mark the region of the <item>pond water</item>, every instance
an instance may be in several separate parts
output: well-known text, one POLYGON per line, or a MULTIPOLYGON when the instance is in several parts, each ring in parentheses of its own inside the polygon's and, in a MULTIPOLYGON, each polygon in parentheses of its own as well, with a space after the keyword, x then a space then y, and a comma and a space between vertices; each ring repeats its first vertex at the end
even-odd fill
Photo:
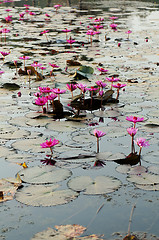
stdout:
MULTIPOLYGON (((2 28, 10 29, 10 33, 6 33, 6 40, 2 34, 1 45, 1 51, 10 53, 4 58, 0 58, 1 70, 5 72, 0 76, 1 84, 10 83, 18 84, 21 88, 17 90, 9 90, 4 87, 0 88, 0 105, 1 109, 0 118, 0 159, 1 163, 0 172, 0 179, 14 177, 19 173, 21 178, 24 179, 23 187, 18 190, 11 201, 0 202, 0 239, 14 240, 19 239, 27 240, 34 239, 34 235, 56 225, 79 224, 87 228, 82 236, 97 234, 103 239, 123 239, 127 233, 131 209, 135 205, 131 226, 131 232, 139 235, 140 239, 159 239, 159 160, 159 143, 159 103, 158 98, 159 84, 158 80, 159 72, 159 49, 158 45, 159 23, 159 1, 98 1, 31 1, 14 1, 10 3, 4 3, 0 5, 2 28), (106 77, 119 77, 122 84, 126 84, 124 90, 120 89, 119 103, 108 103, 101 109, 82 111, 85 117, 80 121, 68 121, 64 118, 55 120, 48 114, 41 114, 41 107, 34 104, 35 96, 39 86, 44 87, 66 89, 66 84, 72 82, 85 83, 88 87, 94 86, 96 81, 100 80, 107 83, 106 89, 109 90, 110 83, 105 81, 106 77), (94 194, 85 194, 84 189, 74 191, 77 197, 69 202, 70 196, 65 197, 67 204, 51 203, 47 191, 42 192, 42 202, 37 206, 39 196, 35 195, 39 188, 47 187, 50 178, 59 177, 65 174, 69 176, 57 181, 59 185, 58 190, 70 190, 76 177, 87 176, 93 179, 93 185, 97 184, 96 177, 105 176, 117 183, 114 187, 110 187, 111 191, 100 193, 101 189, 110 182, 104 179, 100 180, 96 190, 92 185, 94 194), (121 165, 112 160, 124 159, 131 152, 131 138, 128 134, 126 129, 132 127, 132 122, 126 121, 126 116, 144 117, 144 122, 137 122, 138 131, 137 136, 146 138, 151 146, 142 149, 141 168, 138 164, 134 166, 121 165), (18 58, 24 55, 30 57, 25 63, 28 67, 35 61, 42 63, 46 68, 42 74, 46 77, 37 81, 35 74, 30 76, 16 73, 14 61, 18 61, 18 70, 24 66, 24 62, 18 58), (41 173, 37 167, 41 166, 48 149, 41 149, 40 144, 50 138, 57 138, 61 142, 54 148, 54 155, 57 161, 56 165, 45 169, 41 173), (76 80, 74 76, 79 66, 71 66, 66 64, 67 60, 77 61, 94 69, 94 73, 87 75, 88 79, 76 80), (104 18, 103 23, 104 27, 99 35, 93 37, 93 43, 88 43, 87 31, 93 24, 92 20, 99 17, 104 18), (100 154, 96 155, 96 137, 92 134, 95 128, 107 133, 100 140, 100 154), (31 11, 36 13, 19 22, 19 13, 25 11, 24 4, 29 4, 31 11), (61 31, 66 28, 71 29, 71 37, 77 41, 71 46, 66 43, 66 34, 61 31), (11 8, 12 22, 7 24, 4 20, 7 8, 11 8), (110 16, 116 16, 117 31, 113 31, 110 27, 111 21, 110 16), (51 69, 49 62, 58 64, 61 69, 54 69, 54 75, 50 74, 51 69), (62 174, 50 173, 50 168, 64 170, 62 174), (93 167, 98 158, 105 164, 101 167, 93 167), (100 74, 97 67, 108 69, 108 73, 100 74), (53 7, 55 3, 63 5, 56 13, 53 7), (29 168, 23 170, 20 164, 25 162, 29 168), (39 33, 48 29, 47 38, 39 33), (30 187, 35 187, 31 192, 22 193, 30 187), (29 173, 29 169, 36 169, 37 174, 29 173), (132 31, 128 39, 126 33, 128 29, 132 31), (36 181, 44 175, 42 184, 36 181), (50 15, 49 20, 44 18, 46 13, 50 15), (137 172, 129 173, 138 167, 137 172), (26 198, 33 195, 32 201, 26 198), (18 97, 19 90, 22 95, 18 97), (90 126, 94 123, 99 125, 90 126)), ((71 93, 68 91, 60 97, 65 110, 71 112, 71 108, 67 104, 71 102, 71 93)), ((45 237, 35 239, 54 239, 54 237, 45 237)), ((74 95, 80 94, 76 88, 74 95)), ((112 95, 116 98, 116 89, 112 95)), ((85 97, 90 98, 87 92, 85 97)), ((60 195, 59 202, 61 201, 62 195, 60 195)), ((135 151, 139 151, 138 145, 135 151)))

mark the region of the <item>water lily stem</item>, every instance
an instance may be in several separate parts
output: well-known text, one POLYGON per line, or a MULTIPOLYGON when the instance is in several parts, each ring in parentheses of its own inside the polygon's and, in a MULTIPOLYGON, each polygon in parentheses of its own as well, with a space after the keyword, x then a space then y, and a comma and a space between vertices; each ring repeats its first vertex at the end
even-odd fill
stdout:
POLYGON ((97 138, 97 153, 99 153, 99 138, 97 138))

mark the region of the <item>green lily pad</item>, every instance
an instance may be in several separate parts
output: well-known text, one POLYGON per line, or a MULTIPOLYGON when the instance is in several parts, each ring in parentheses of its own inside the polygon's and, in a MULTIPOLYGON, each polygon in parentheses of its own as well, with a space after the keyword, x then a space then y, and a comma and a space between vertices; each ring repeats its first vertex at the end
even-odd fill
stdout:
POLYGON ((53 166, 48 166, 48 165, 46 166, 40 166, 32 167, 24 169, 19 172, 19 175, 23 182, 29 183, 32 184, 45 184, 56 183, 60 181, 63 181, 68 178, 72 175, 72 173, 71 171, 67 169, 57 168, 53 166))
POLYGON ((39 207, 40 206, 55 206, 69 203, 71 201, 77 198, 79 194, 69 189, 63 190, 55 190, 60 186, 57 184, 53 184, 55 185, 44 185, 40 186, 36 185, 31 185, 27 187, 21 189, 17 192, 15 196, 16 200, 27 205, 39 207))
POLYGON ((112 177, 102 176, 97 176, 94 180, 90 177, 88 176, 79 176, 81 177, 76 177, 70 180, 68 183, 69 188, 70 188, 76 191, 83 191, 84 194, 89 195, 96 195, 110 193, 115 191, 121 186, 121 182, 119 180, 112 177))

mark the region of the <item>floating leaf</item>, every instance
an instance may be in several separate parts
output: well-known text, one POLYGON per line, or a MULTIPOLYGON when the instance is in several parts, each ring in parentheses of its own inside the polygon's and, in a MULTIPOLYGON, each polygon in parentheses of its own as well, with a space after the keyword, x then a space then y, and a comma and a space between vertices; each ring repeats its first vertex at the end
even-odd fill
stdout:
POLYGON ((20 89, 20 86, 18 84, 14 83, 5 83, 2 85, 2 89, 3 88, 10 90, 16 90, 20 89))
POLYGON ((72 225, 67 225, 55 226, 56 230, 51 228, 48 228, 48 229, 38 233, 34 235, 34 237, 30 240, 46 240, 50 239, 55 240, 66 240, 70 239, 79 240, 103 240, 100 237, 94 234, 93 234, 89 236, 77 237, 80 235, 86 230, 86 228, 80 225, 74 224, 72 225))
POLYGON ((152 173, 157 174, 159 175, 159 166, 149 166, 148 169, 148 171, 152 173))
POLYGON ((26 182, 32 184, 47 184, 54 183, 65 180, 65 179, 69 178, 72 174, 72 173, 70 170, 66 169, 57 168, 53 166, 34 166, 36 167, 32 167, 24 169, 19 172, 19 175, 23 182, 26 182))
POLYGON ((144 185, 151 184, 149 185, 154 184, 159 184, 159 175, 155 175, 150 173, 142 173, 139 175, 131 175, 127 177, 127 180, 136 184, 146 184, 144 185))
POLYGON ((87 176, 79 176, 81 177, 76 177, 72 179, 68 182, 68 186, 72 189, 76 191, 84 191, 84 194, 93 195, 95 195, 109 193, 116 191, 121 185, 121 183, 119 180, 112 177, 102 176, 97 176, 94 181, 91 177, 87 176))
POLYGON ((52 185, 31 185, 22 189, 21 189, 17 192, 15 196, 16 200, 27 205, 36 206, 54 206, 59 205, 66 204, 78 197, 79 194, 69 189, 63 190, 55 190, 60 186, 56 184, 52 185))
POLYGON ((17 189, 21 184, 18 179, 11 178, 9 179, 0 179, 0 202, 3 202, 8 200, 12 200, 17 189))

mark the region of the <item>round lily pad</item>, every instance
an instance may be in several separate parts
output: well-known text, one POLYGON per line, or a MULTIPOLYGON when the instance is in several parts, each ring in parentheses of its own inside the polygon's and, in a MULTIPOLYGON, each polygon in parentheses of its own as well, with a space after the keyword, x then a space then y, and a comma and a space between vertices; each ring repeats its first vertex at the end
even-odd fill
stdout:
POLYGON ((147 168, 146 168, 142 166, 133 166, 135 167, 131 167, 129 171, 127 173, 131 175, 131 174, 136 175, 141 175, 139 174, 147 172, 147 168))
POLYGON ((147 172, 148 173, 142 173, 139 175, 129 175, 127 178, 127 180, 136 184, 159 184, 159 175, 155 175, 147 172))
POLYGON ((9 155, 12 155, 14 152, 10 150, 9 149, 9 148, 2 146, 0 146, 0 157, 5 157, 9 155))
POLYGON ((55 183, 61 181, 63 181, 68 178, 72 175, 72 173, 71 171, 67 169, 57 168, 53 166, 34 166, 36 167, 32 167, 24 169, 19 172, 19 175, 23 182, 24 182, 32 184, 48 184, 55 183))
POLYGON ((102 117, 107 118, 105 117, 109 118, 121 116, 121 112, 120 112, 115 109, 116 110, 112 109, 108 109, 110 110, 101 111, 97 111, 93 114, 97 117, 102 117))
POLYGON ((55 185, 41 185, 43 186, 35 185, 31 185, 27 187, 21 189, 17 192, 15 196, 16 200, 27 205, 36 206, 54 206, 59 205, 66 204, 78 197, 79 194, 69 189, 63 190, 55 190, 60 186, 57 184, 53 184, 55 185))
POLYGON ((76 191, 82 191, 87 195, 97 195, 101 194, 110 193, 115 191, 121 186, 121 182, 119 180, 112 177, 102 176, 97 176, 94 180, 90 177, 88 176, 79 176, 81 177, 76 177, 72 179, 68 182, 68 186, 72 189, 76 191))

